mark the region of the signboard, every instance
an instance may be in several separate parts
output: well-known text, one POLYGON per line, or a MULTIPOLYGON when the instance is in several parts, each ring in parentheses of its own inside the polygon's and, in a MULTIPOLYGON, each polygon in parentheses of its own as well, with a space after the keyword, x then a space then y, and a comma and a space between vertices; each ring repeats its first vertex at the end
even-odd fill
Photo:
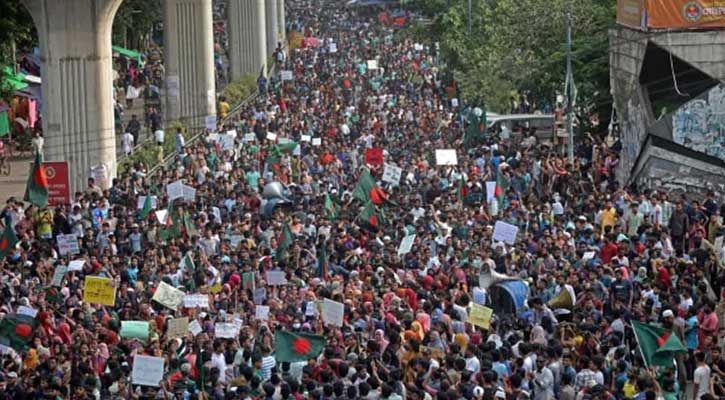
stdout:
POLYGON ((95 166, 91 167, 91 176, 94 180, 96 185, 105 190, 109 188, 108 169, 104 164, 100 164, 95 166))
POLYGON ((458 163, 456 149, 436 149, 435 151, 436 165, 457 165, 458 163))
POLYGON ((185 295, 183 299, 183 303, 185 308, 209 308, 209 299, 208 295, 202 294, 191 294, 189 295, 185 295))
POLYGON ((58 161, 56 162, 43 162, 48 182, 48 205, 51 206, 70 204, 70 195, 71 191, 70 186, 68 162, 66 161, 58 161))
POLYGON ((281 73, 281 79, 284 81, 289 81, 293 80, 293 74, 291 70, 282 70, 281 73))
POLYGON ((77 234, 70 234, 64 235, 60 234, 56 236, 59 253, 62 256, 69 254, 79 254, 80 251, 77 234))
POLYGON ((187 317, 181 317, 179 318, 169 319, 168 322, 167 337, 170 338, 184 337, 189 327, 189 322, 187 317))
POLYGON ((93 304, 97 304, 115 306, 116 289, 112 284, 110 279, 97 276, 86 276, 83 294, 83 302, 93 304))
POLYGON ((161 357, 156 357, 140 355, 134 355, 132 373, 132 383, 136 385, 159 387, 159 385, 163 379, 164 367, 165 358, 161 357))
POLYGON ((639 29, 645 29, 646 19, 644 11, 644 0, 617 0, 617 23, 629 27, 639 29))
POLYGON ((344 304, 325 298, 321 304, 321 312, 322 320, 327 324, 342 327, 343 323, 344 315, 344 304))
POLYGON ((505 243, 511 245, 515 244, 516 237, 518 232, 518 227, 501 221, 497 221, 494 227, 493 240, 496 241, 500 241, 505 243))
POLYGON ((416 236, 417 235, 414 234, 406 236, 402 239, 397 252, 399 256, 405 254, 410 253, 411 250, 415 240, 416 236))
POLYGON ((162 281, 156 289, 152 298, 152 300, 157 302, 175 311, 178 307, 180 305, 184 302, 185 294, 184 292, 162 281))
POLYGON ((402 168, 395 166, 396 165, 386 163, 384 166, 384 170, 382 178, 383 181, 389 183, 393 185, 398 185, 400 181, 402 174, 402 168))
POLYGON ((471 308, 469 314, 468 322, 472 324, 487 330, 490 329, 490 321, 493 313, 493 309, 492 309, 475 303, 471 303, 471 308))
POLYGON ((641 30, 657 29, 700 29, 725 27, 725 1, 720 0, 617 0, 617 24, 641 30))

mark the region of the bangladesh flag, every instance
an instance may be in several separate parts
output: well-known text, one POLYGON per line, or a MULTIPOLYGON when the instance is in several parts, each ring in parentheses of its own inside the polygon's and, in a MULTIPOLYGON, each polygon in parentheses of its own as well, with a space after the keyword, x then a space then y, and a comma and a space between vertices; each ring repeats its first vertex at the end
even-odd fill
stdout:
POLYGON ((485 111, 484 111, 479 108, 471 110, 468 114, 468 127, 465 134, 464 145, 468 146, 483 139, 484 137, 487 123, 485 111))
POLYGON ((162 240, 168 241, 168 240, 181 237, 182 233, 181 222, 178 214, 179 214, 177 209, 171 209, 168 214, 165 227, 160 230, 160 236, 162 240))
POLYGON ((269 151, 267 161, 270 166, 274 168, 274 166, 280 164, 283 153, 292 153, 296 148, 298 144, 294 141, 290 141, 286 143, 277 144, 271 147, 269 151))
POLYGON ((294 242, 294 236, 290 229, 288 224, 285 224, 283 228, 281 237, 279 239, 278 248, 277 246, 275 258, 277 262, 281 261, 285 256, 288 249, 294 242))
POLYGON ((141 220, 143 220, 147 218, 152 209, 152 196, 148 193, 145 197, 144 203, 139 215, 141 220))
POLYGON ((644 360, 647 367, 656 366, 668 367, 673 365, 673 361, 676 353, 683 353, 687 352, 686 348, 672 331, 657 326, 641 323, 636 321, 632 321, 632 326, 644 360))
POLYGON ((366 202, 370 199, 371 191, 377 186, 368 169, 364 169, 360 176, 357 184, 354 190, 353 194, 353 198, 360 200, 362 202, 366 202))
POLYGON ((469 193, 469 189, 466 182, 465 175, 462 174, 459 180, 458 190, 459 198, 459 202, 463 204, 463 203, 467 198, 469 193))
POLYGON ((375 229, 379 228, 383 221, 383 216, 377 209, 375 205, 372 201, 368 201, 364 207, 361 211, 358 217, 362 222, 370 227, 375 229))
POLYGON ((16 314, 9 315, 6 315, 0 322, 0 343, 21 352, 26 349, 28 343, 32 340, 34 332, 37 326, 37 320, 34 318, 26 315, 16 314))
POLYGON ((325 193, 325 201, 324 205, 326 213, 328 219, 333 220, 337 219, 337 213, 336 206, 329 193, 325 193))
POLYGON ((275 357, 278 362, 297 362, 306 361, 318 357, 326 345, 326 338, 323 336, 304 333, 297 333, 286 331, 277 330, 275 333, 275 357))
POLYGON ((185 212, 182 216, 183 229, 186 236, 190 238, 195 235, 198 236, 199 234, 193 222, 189 216, 188 213, 185 212))
POLYGON ((0 238, 0 259, 4 258, 9 255, 18 243, 18 239, 12 226, 11 222, 8 217, 6 221, 5 229, 0 238))
POLYGON ((508 190, 509 186, 508 182, 501 171, 498 171, 496 179, 496 187, 495 194, 500 208, 502 209, 505 196, 505 194, 508 190))
POLYGON ((182 270, 186 269, 191 273, 193 273, 196 269, 191 252, 187 252, 183 259, 182 258, 181 262, 178 268, 182 270))
POLYGON ((47 207, 48 202, 48 192, 49 186, 45 168, 42 163, 42 157, 39 151, 36 155, 35 160, 28 179, 24 199, 36 205, 41 208, 47 207))

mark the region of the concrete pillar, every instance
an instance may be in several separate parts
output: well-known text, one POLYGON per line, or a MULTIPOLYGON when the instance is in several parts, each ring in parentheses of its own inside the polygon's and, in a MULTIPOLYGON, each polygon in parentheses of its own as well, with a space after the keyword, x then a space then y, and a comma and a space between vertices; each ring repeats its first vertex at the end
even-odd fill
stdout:
POLYGON ((282 42, 283 48, 287 48, 286 37, 286 24, 285 11, 286 13, 285 6, 285 0, 278 0, 278 4, 277 8, 278 12, 278 21, 279 31, 278 33, 279 37, 279 41, 282 42))
POLYGON ((272 55, 277 47, 279 26, 278 23, 277 0, 266 0, 266 19, 267 41, 267 49, 268 55, 272 55))
POLYGON ((216 115, 216 102, 213 29, 212 0, 165 0, 165 17, 164 34, 166 79, 167 119, 172 120, 180 119, 188 128, 203 128, 206 116, 216 115))
POLYGON ((247 74, 259 75, 260 71, 266 71, 267 54, 266 35, 265 0, 229 0, 228 7, 228 21, 227 25, 230 42, 230 63, 232 80, 236 80, 247 74))
POLYGON ((22 0, 37 26, 41 56, 42 91, 43 95, 42 119, 45 138, 44 155, 46 161, 68 161, 71 187, 72 191, 84 190, 92 168, 104 165, 107 179, 105 186, 109 185, 116 172, 116 148, 113 107, 111 34, 113 19, 122 0, 22 0))

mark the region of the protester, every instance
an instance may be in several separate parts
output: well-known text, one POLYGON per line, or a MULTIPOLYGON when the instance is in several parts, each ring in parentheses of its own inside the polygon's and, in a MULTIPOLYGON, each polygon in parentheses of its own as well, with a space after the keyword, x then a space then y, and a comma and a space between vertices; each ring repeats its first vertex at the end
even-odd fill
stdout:
MULTIPOLYGON (((484 113, 456 98, 430 47, 412 41, 379 20, 335 1, 287 0, 288 23, 304 33, 300 48, 291 48, 276 74, 258 81, 264 93, 199 141, 185 141, 181 131, 174 132, 178 159, 151 175, 141 164, 107 184, 93 179, 64 206, 49 207, 42 170, 33 169, 25 202, 9 199, 2 213, 5 223, 0 245, 3 302, 0 341, 4 345, 0 387, 5 398, 121 399, 593 399, 706 398, 720 394, 723 310, 722 231, 690 234, 696 221, 705 228, 721 208, 715 193, 700 204, 685 194, 674 203, 661 193, 622 186, 616 177, 617 152, 595 134, 577 150, 574 164, 553 150, 554 139, 515 129, 504 138, 482 128, 484 113)), ((538 102, 527 96, 518 107, 532 113, 538 102)))

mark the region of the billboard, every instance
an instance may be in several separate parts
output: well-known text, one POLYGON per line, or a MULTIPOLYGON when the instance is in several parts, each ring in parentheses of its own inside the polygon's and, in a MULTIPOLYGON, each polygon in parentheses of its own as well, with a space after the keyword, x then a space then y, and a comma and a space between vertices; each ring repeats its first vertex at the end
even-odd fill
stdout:
POLYGON ((713 28, 725 27, 725 0, 647 0, 648 5, 647 10, 647 27, 653 29, 690 29, 713 28))
POLYGON ((676 29, 700 29, 721 28, 725 27, 725 0, 617 0, 617 24, 641 30, 676 29))
POLYGON ((58 162, 43 162, 47 177, 49 186, 48 199, 48 204, 51 206, 64 205, 70 204, 70 186, 68 165, 68 161, 62 161, 58 162))

